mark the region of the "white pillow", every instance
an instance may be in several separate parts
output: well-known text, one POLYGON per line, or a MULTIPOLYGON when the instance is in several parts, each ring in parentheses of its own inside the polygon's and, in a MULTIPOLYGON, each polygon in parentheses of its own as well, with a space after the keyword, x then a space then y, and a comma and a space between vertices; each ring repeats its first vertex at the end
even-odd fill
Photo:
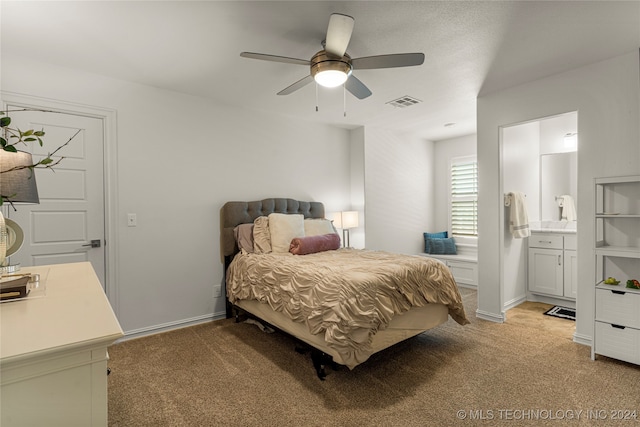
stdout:
POLYGON ((336 233, 336 231, 331 221, 327 219, 314 219, 310 218, 304 220, 304 230, 305 236, 310 236, 323 235, 327 234, 336 233))
POLYGON ((291 240, 296 237, 305 237, 304 226, 304 216, 301 214, 287 214, 273 213, 268 215, 272 252, 279 253, 288 253, 289 251, 291 240))

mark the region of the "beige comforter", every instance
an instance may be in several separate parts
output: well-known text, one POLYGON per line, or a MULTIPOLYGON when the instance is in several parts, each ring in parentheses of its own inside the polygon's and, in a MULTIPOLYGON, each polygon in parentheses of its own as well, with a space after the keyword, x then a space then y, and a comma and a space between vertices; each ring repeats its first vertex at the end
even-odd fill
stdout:
POLYGON ((294 321, 306 323, 311 334, 324 334, 326 344, 342 354, 347 352, 352 360, 366 359, 370 354, 369 348, 374 334, 386 327, 393 316, 406 312, 413 306, 423 306, 429 303, 441 303, 448 307, 450 316, 461 325, 469 323, 455 282, 448 268, 442 263, 432 258, 394 254, 386 252, 350 249, 340 249, 307 255, 277 254, 257 254, 239 253, 234 259, 227 272, 227 295, 232 303, 244 299, 252 299, 267 303, 275 310, 286 314, 294 321))

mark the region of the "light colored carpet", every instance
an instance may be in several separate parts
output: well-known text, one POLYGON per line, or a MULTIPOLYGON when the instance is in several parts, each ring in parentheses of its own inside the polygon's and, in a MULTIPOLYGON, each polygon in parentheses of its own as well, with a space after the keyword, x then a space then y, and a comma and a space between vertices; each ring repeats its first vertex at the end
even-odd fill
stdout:
POLYGON ((327 381, 320 381, 315 374, 309 356, 297 353, 293 339, 282 333, 265 334, 253 325, 222 320, 116 344, 110 347, 109 406, 109 425, 113 427, 174 426, 382 426, 560 425, 637 425, 637 421, 612 421, 612 416, 637 413, 640 400, 640 367, 603 357, 591 362, 589 348, 572 342, 574 322, 542 315, 550 306, 537 303, 526 303, 509 311, 505 325, 475 319, 476 294, 473 290, 461 289, 471 324, 463 327, 452 321, 379 353, 352 371, 343 367, 335 371, 328 369, 327 381))

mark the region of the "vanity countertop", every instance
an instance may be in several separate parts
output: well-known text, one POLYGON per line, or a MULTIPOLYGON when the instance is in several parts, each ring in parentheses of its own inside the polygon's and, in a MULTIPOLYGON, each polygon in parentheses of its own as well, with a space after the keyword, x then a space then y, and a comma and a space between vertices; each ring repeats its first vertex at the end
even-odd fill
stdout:
POLYGON ((576 234, 576 230, 574 229, 565 229, 549 228, 547 229, 531 229, 532 234, 533 233, 545 233, 564 234, 576 234))
POLYGON ((572 234, 576 234, 576 229, 577 223, 574 221, 569 222, 565 220, 565 221, 544 220, 542 221, 531 221, 529 225, 532 233, 549 233, 572 234))

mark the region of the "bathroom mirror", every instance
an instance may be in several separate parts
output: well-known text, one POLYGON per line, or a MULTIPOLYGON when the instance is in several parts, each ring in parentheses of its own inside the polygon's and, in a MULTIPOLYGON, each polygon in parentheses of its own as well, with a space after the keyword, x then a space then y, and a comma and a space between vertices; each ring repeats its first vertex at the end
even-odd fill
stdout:
POLYGON ((544 221, 547 220, 556 221, 560 220, 562 211, 556 198, 565 195, 570 195, 577 205, 577 152, 560 153, 544 154, 540 156, 540 219, 544 221))

